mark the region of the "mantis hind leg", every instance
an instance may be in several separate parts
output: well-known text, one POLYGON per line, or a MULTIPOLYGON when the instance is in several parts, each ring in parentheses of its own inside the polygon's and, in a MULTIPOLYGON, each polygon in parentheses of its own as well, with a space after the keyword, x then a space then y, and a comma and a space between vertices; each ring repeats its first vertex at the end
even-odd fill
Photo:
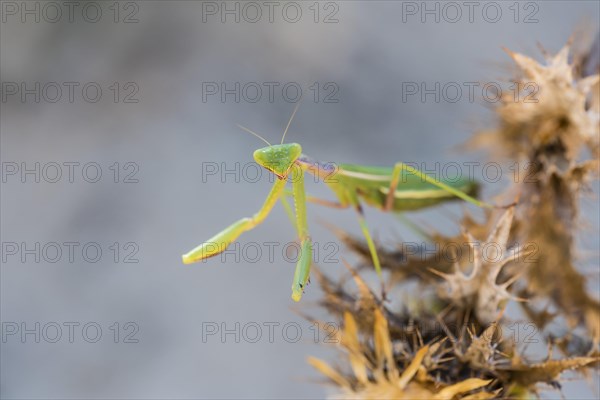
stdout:
POLYGON ((358 215, 358 219, 361 230, 365 239, 372 258, 373 263, 378 276, 381 278, 382 275, 380 261, 378 256, 376 247, 372 238, 365 220, 363 211, 361 206, 358 203, 355 207, 358 215))
POLYGON ((460 190, 452 187, 424 173, 419 170, 404 163, 398 161, 393 168, 389 189, 384 206, 384 211, 390 211, 393 209, 394 197, 399 181, 403 171, 406 171, 419 177, 423 180, 448 192, 470 203, 481 207, 490 208, 494 208, 494 206, 476 199, 460 190))

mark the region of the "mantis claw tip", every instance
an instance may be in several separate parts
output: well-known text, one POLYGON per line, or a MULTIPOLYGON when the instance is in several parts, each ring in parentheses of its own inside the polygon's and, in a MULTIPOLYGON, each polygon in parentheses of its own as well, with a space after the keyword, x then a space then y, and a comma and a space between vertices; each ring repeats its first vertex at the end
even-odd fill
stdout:
POLYGON ((301 293, 294 291, 291 296, 292 298, 295 302, 299 302, 302 296, 302 293, 301 293))

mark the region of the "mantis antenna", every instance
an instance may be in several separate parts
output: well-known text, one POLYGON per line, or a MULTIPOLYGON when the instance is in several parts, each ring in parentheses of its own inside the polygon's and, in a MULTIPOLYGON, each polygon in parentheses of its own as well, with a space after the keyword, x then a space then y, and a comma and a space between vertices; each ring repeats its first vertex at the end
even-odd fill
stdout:
POLYGON ((236 124, 239 128, 253 135, 262 140, 270 146, 272 146, 267 140, 260 135, 245 127, 239 124, 236 124))
POLYGON ((302 98, 300 98, 297 104, 294 109, 292 114, 284 131, 280 144, 283 144, 284 140, 285 137, 293 119, 299 107, 302 100, 302 98))

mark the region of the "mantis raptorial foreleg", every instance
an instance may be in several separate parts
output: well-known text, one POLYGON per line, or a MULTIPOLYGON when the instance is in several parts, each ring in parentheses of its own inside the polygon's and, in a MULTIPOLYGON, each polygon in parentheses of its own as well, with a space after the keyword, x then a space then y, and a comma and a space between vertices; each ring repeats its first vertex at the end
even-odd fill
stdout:
MULTIPOLYGON (((381 270, 380 261, 376 251, 376 247, 372 238, 365 220, 363 211, 361 206, 358 203, 355 207, 358 214, 359 225, 367 243, 367 245, 371 254, 373 263, 379 277, 381 277, 381 270)), ((323 199, 308 195, 305 195, 305 200, 309 202, 340 209, 348 208, 351 203, 344 204, 323 199)), ((291 194, 287 191, 285 191, 284 195, 295 195, 291 194)))
POLYGON ((296 226, 300 242, 301 249, 295 271, 292 286, 292 299, 297 302, 301 299, 304 289, 308 281, 310 269, 312 262, 312 243, 309 235, 306 214, 306 196, 304 184, 304 170, 301 170, 298 176, 293 177, 293 194, 295 207, 296 221, 296 226))
POLYGON ((394 166, 392 172, 391 180, 384 207, 384 211, 391 211, 393 208, 394 198, 402 172, 402 171, 406 171, 419 177, 423 180, 440 188, 470 203, 481 207, 490 208, 494 208, 494 206, 476 199, 474 197, 470 196, 462 191, 452 187, 424 173, 413 167, 401 162, 397 162, 394 166))
MULTIPOLYGON (((317 204, 331 208, 342 209, 348 208, 351 204, 343 204, 339 202, 332 201, 320 198, 306 194, 305 198, 307 202, 317 204)), ((284 195, 289 197, 293 196, 293 192, 287 189, 284 190, 284 195)), ((287 208, 289 206, 283 205, 287 208)), ((282 199, 284 198, 282 195, 282 199)))
POLYGON ((286 184, 286 179, 277 179, 273 186, 262 207, 255 215, 250 218, 242 218, 205 242, 182 256, 183 263, 188 264, 220 254, 235 240, 244 232, 252 229, 263 221, 270 212, 281 195, 286 184))
POLYGON ((292 225, 293 225, 297 232, 298 232, 298 230, 296 222, 296 218, 292 210, 291 206, 286 197, 287 195, 292 196, 292 192, 285 189, 283 193, 284 194, 279 197, 285 212, 292 225))

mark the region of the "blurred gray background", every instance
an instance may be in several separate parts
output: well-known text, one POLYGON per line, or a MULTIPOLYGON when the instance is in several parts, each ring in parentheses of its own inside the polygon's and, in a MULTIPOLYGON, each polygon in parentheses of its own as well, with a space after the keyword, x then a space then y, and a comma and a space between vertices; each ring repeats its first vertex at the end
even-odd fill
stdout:
MULTIPOLYGON (((221 11, 236 8, 235 2, 172 1, 81 2, 70 15, 62 1, 54 8, 43 2, 2 2, 1 44, 1 158, 3 165, 1 200, 2 239, 1 298, 2 341, 0 395, 8 398, 320 398, 328 392, 305 360, 311 354, 334 361, 337 355, 294 309, 328 320, 315 304, 321 297, 316 283, 309 286, 301 303, 295 306, 289 296, 294 264, 282 251, 284 244, 295 240, 293 229, 279 204, 263 225, 241 237, 239 252, 185 267, 179 257, 232 222, 257 211, 271 187, 266 171, 254 182, 255 170, 247 166, 261 142, 234 126, 237 122, 263 134, 270 142, 278 142, 294 106, 294 86, 301 85, 305 96, 286 140, 301 143, 306 154, 323 161, 391 166, 397 160, 422 163, 484 161, 484 155, 455 150, 477 130, 491 126, 491 105, 476 88, 474 102, 463 93, 456 103, 428 96, 423 103, 416 94, 403 100, 403 82, 441 83, 488 82, 508 83, 513 64, 501 46, 541 58, 536 42, 555 53, 574 32, 597 33, 599 6, 597 1, 478 2, 469 22, 469 9, 461 6, 461 18, 442 3, 427 2, 439 15, 422 15, 423 2, 356 1, 276 3, 271 22, 264 2, 257 2, 263 14, 257 18, 256 9, 239 2, 239 23, 231 13, 221 22, 221 11), (252 84, 236 103, 233 95, 207 94, 207 81, 227 85, 276 82, 272 102, 265 88, 256 103, 252 84), (95 184, 82 178, 82 165, 94 162, 85 177, 92 181, 98 166, 103 174, 95 184), (21 175, 23 168, 33 169, 39 163, 39 184, 34 174, 21 175), (64 242, 77 242, 71 263, 64 242), (239 174, 220 175, 223 168, 234 169, 239 162, 239 174), (103 250, 98 262, 91 262, 96 244, 103 250), (75 162, 73 182, 68 181, 68 162, 75 162), (39 244, 40 261, 26 251, 39 244), (278 242, 271 260, 265 243, 278 242), (81 253, 85 243, 93 244, 86 260, 81 253), (239 344, 233 332, 221 338, 222 326, 240 335, 239 344), (75 84, 71 101, 65 81, 75 84), (92 103, 97 86, 103 91, 99 100, 92 103), (56 164, 61 166, 62 177, 55 182, 56 164), (263 254, 254 262, 256 242, 263 254), (205 175, 215 164, 219 169, 216 175, 205 175), (286 98, 281 88, 288 83, 291 88, 286 98), (58 243, 63 253, 57 257, 53 243, 58 243), (258 325, 263 335, 252 343, 258 325), (54 103, 57 84, 63 93, 54 103), (22 97, 22 88, 34 90, 22 97), (216 326, 218 334, 207 335, 216 326)), ((354 213, 309 205, 308 222, 322 257, 317 261, 332 277, 344 272, 340 262, 326 263, 323 255, 354 260, 321 221, 360 234, 354 213)), ((369 224, 376 237, 388 246, 413 235, 395 220, 375 210, 366 210, 369 224)), ((462 205, 418 213, 416 218, 448 232, 462 205)), ((582 268, 590 268, 590 287, 597 287, 598 243, 582 239, 582 268)), ((590 385, 579 382, 564 382, 566 398, 594 398, 590 385)), ((591 232, 598 233, 597 199, 583 205, 591 232)), ((497 194, 511 181, 506 171, 503 180, 485 187, 485 195, 497 194)), ((307 184, 310 194, 333 198, 323 185, 307 184)), ((548 391, 545 397, 560 398, 558 391, 548 391)))

